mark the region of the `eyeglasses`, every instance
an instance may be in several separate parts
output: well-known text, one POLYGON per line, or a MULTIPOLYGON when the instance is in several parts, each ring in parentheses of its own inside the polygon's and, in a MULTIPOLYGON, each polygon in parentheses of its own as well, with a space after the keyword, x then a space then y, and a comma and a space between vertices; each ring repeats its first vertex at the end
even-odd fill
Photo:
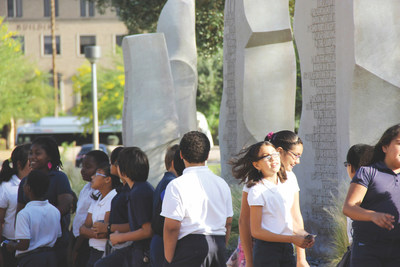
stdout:
POLYGON ((296 154, 293 152, 289 150, 285 150, 288 152, 296 159, 300 159, 301 158, 301 154, 296 154))
POLYGON ((346 167, 346 168, 351 165, 351 164, 346 161, 344 163, 344 167, 346 167))
POLYGON ((107 175, 100 173, 96 172, 95 175, 96 176, 98 176, 107 177, 107 175))
POLYGON ((275 152, 261 157, 257 160, 265 159, 269 161, 272 161, 272 159, 276 159, 280 157, 280 156, 279 152, 275 152))

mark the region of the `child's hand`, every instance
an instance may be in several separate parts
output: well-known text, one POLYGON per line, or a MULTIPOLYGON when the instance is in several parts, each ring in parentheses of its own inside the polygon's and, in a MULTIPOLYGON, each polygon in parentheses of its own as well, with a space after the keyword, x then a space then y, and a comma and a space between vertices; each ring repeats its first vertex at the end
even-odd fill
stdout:
POLYGON ((92 230, 97 234, 95 235, 102 233, 107 233, 107 224, 103 222, 94 222, 92 228, 92 230))
POLYGON ((113 232, 115 233, 110 234, 110 237, 109 238, 113 246, 119 243, 120 243, 124 242, 120 240, 120 238, 121 234, 117 231, 113 232))

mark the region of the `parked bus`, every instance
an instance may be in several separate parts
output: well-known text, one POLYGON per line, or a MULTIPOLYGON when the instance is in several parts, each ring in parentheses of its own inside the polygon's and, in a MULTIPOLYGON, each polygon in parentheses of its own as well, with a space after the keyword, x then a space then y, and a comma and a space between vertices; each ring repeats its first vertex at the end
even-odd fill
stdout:
MULTIPOLYGON (((83 144, 92 143, 92 134, 85 131, 84 126, 90 119, 84 118, 78 119, 78 117, 70 116, 64 117, 43 117, 38 122, 25 124, 17 128, 16 144, 21 144, 31 142, 38 136, 52 136, 60 146, 64 142, 70 143, 74 142, 78 146, 83 144)), ((99 142, 109 145, 120 145, 122 142, 122 124, 121 120, 116 120, 99 126, 99 142)))

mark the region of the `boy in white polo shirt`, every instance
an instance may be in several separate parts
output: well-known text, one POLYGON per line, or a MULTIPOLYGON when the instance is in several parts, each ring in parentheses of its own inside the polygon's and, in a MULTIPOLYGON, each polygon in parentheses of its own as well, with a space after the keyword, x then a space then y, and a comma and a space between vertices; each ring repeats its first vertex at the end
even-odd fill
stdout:
POLYGON ((32 200, 17 214, 16 221, 16 228, 15 237, 17 241, 12 241, 6 245, 8 250, 16 250, 16 255, 19 267, 36 267, 34 266, 48 267, 57 266, 56 254, 52 249, 58 237, 61 237, 60 214, 59 210, 48 202, 44 198, 49 186, 49 176, 44 172, 37 170, 32 170, 27 177, 26 181, 23 188, 25 194, 32 200))
POLYGON ((164 232, 164 249, 166 262, 163 266, 226 266, 225 251, 226 242, 229 238, 230 228, 233 214, 230 188, 224 180, 212 173, 205 164, 210 150, 210 144, 207 136, 200 132, 194 131, 185 134, 180 143, 181 155, 186 167, 182 176, 175 179, 168 184, 163 202, 161 215, 165 217, 164 232))

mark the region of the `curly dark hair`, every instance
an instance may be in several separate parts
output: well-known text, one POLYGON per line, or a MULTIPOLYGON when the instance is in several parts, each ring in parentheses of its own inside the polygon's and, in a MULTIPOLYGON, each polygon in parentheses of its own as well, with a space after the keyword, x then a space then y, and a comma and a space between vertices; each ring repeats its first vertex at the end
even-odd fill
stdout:
POLYGON ((32 170, 28 175, 26 179, 26 185, 28 185, 36 198, 43 199, 49 187, 50 182, 50 178, 47 173, 44 172, 39 170, 32 170))
MULTIPOLYGON (((240 181, 239 183, 245 183, 249 188, 256 184, 259 181, 263 179, 263 175, 253 166, 253 162, 260 160, 259 156, 258 156, 260 149, 263 145, 275 147, 271 142, 267 141, 262 141, 241 150, 234 158, 230 160, 229 164, 232 165, 232 173, 234 177, 240 181)), ((285 182, 287 179, 286 173, 283 165, 282 164, 278 173, 278 177, 281 182, 285 182)))
POLYGON ((200 163, 205 162, 208 158, 209 153, 210 149, 210 142, 205 134, 198 131, 190 131, 183 136, 180 142, 179 147, 181 151, 183 157, 187 162, 192 163, 200 163))

